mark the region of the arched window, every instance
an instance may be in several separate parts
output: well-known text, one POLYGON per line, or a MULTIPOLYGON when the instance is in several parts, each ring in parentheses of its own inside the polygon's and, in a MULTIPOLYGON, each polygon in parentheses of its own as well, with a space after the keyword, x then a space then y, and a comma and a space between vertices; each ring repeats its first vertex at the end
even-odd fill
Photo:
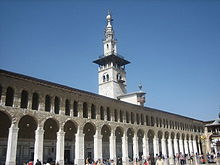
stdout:
POLYGON ((106 81, 109 81, 109 75, 107 73, 106 77, 106 81))
POLYGON ((132 111, 131 114, 131 123, 134 124, 134 116, 132 111))
POLYGON ((108 50, 109 46, 107 43, 107 48, 108 50))
POLYGON ((149 118, 146 114, 146 125, 149 126, 150 126, 149 118))
POLYGON ((158 117, 156 117, 156 125, 158 128, 158 117))
POLYGON ((114 110, 114 114, 115 122, 119 121, 118 120, 118 116, 117 109, 114 110))
POLYGON ((111 121, 111 114, 110 109, 111 108, 107 107, 107 121, 111 121))
POLYGON ((33 93, 32 98, 32 109, 34 110, 38 110, 39 104, 39 95, 37 93, 33 93))
POLYGON ((165 119, 163 119, 163 128, 165 128, 166 124, 165 119))
POLYGON ((155 117, 151 116, 151 126, 154 126, 155 123, 154 118, 155 117))
POLYGON ((103 82, 107 81, 106 80, 106 78, 104 74, 103 76, 103 82))
POLYGON ((2 86, 0 84, 0 100, 1 102, 2 92, 2 86))
POLYGON ((94 105, 92 103, 91 110, 91 117, 92 119, 96 119, 96 109, 94 105))
POLYGON ((139 115, 140 114, 136 114, 136 120, 137 124, 140 124, 139 115))
POLYGON ((123 122, 123 112, 124 111, 120 110, 120 122, 123 122))
POLYGON ((87 103, 84 102, 83 105, 83 118, 88 118, 88 110, 87 103))
POLYGON ((24 90, 23 90, 21 94, 21 98, 20 107, 23 108, 27 108, 28 104, 28 92, 24 90))
POLYGON ((117 80, 121 80, 122 78, 120 73, 118 73, 117 76, 117 80))
POLYGON ((48 95, 46 95, 45 100, 45 110, 46 112, 50 112, 51 106, 51 97, 48 95))
POLYGON ((126 112, 126 123, 129 123, 129 114, 130 113, 126 112))
POLYGON ((104 120, 104 110, 102 106, 100 108, 100 119, 103 120, 104 120))
POLYGON ((74 116, 77 117, 78 115, 78 102, 74 101, 73 106, 74 116))
POLYGON ((70 116, 70 101, 67 99, 66 98, 65 105, 65 115, 70 116))
POLYGON ((59 114, 60 106, 60 100, 56 95, 54 103, 54 110, 55 114, 59 114))
POLYGON ((6 96, 6 100, 5 105, 8 106, 13 106, 14 94, 14 90, 10 87, 7 88, 6 96))
POLYGON ((142 113, 141 116, 141 125, 144 125, 144 118, 142 113))

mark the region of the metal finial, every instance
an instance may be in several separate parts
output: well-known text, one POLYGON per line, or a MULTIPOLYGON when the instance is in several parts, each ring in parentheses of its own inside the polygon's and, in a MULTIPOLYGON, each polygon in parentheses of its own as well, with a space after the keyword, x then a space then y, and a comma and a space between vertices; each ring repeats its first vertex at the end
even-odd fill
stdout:
POLYGON ((142 87, 141 83, 140 82, 138 86, 140 90, 141 92, 142 87))

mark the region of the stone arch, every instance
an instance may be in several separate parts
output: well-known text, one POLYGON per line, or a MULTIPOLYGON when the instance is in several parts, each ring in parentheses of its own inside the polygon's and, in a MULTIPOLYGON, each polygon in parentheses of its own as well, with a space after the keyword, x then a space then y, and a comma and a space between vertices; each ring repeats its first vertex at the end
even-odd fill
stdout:
POLYGON ((16 160, 17 164, 21 164, 27 160, 29 159, 33 160, 34 158, 34 150, 35 134, 35 130, 36 130, 38 125, 37 120, 36 118, 30 115, 25 115, 21 117, 18 123, 18 128, 19 128, 18 132, 17 149, 17 150, 21 152, 17 152, 17 157, 18 159, 16 160), (23 146, 24 144, 25 142, 25 147, 23 146))
POLYGON ((138 141, 138 154, 139 158, 142 158, 143 154, 143 145, 144 131, 143 129, 138 129, 137 133, 138 141))
POLYGON ((75 158, 75 136, 77 132, 78 125, 72 120, 67 120, 64 125, 65 138, 64 147, 65 145, 64 160, 68 163, 72 162, 75 158))
POLYGON ((44 145, 43 143, 44 148, 43 155, 43 159, 45 162, 55 160, 56 156, 56 145, 57 137, 57 133, 59 129, 59 121, 58 121, 54 118, 48 117, 44 122, 43 129, 44 127, 44 145))
POLYGON ((122 127, 118 126, 118 128, 117 126, 115 130, 116 142, 116 157, 120 157, 121 159, 122 155, 122 137, 124 133, 124 129, 122 127))
POLYGON ((102 141, 102 158, 107 160, 110 156, 110 151, 109 153, 110 149, 110 144, 109 146, 110 142, 110 138, 109 140, 111 133, 111 127, 108 125, 104 124, 101 129, 102 141))
POLYGON ((94 159, 94 136, 96 132, 96 127, 94 123, 90 122, 89 122, 85 124, 83 128, 84 138, 84 156, 85 160, 87 158, 89 158, 89 161, 91 161, 91 159, 94 159))
POLYGON ((154 150, 153 143, 153 139, 155 135, 155 132, 151 129, 149 129, 147 133, 148 140, 149 144, 149 155, 152 156, 154 155, 154 150))
POLYGON ((6 93, 6 98, 5 105, 8 106, 13 106, 14 98, 14 89, 12 87, 8 87, 6 93))
POLYGON ((128 128, 126 132, 127 136, 128 144, 128 155, 133 161, 133 142, 134 132, 135 132, 133 128, 128 128))

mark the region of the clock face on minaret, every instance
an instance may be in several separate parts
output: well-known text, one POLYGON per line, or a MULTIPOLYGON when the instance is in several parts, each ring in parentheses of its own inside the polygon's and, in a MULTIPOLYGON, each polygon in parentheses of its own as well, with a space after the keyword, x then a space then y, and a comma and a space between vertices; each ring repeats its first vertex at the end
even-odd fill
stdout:
POLYGON ((113 18, 112 20, 112 16, 110 12, 109 11, 106 17, 106 21, 107 23, 104 32, 104 37, 105 37, 103 41, 104 50, 103 55, 93 62, 99 65, 98 77, 99 89, 99 94, 102 95, 113 98, 117 99, 117 97, 123 95, 127 93, 126 88, 126 76, 125 65, 129 64, 130 62, 126 60, 122 56, 117 53, 117 41, 114 37, 114 32, 112 24, 113 18))

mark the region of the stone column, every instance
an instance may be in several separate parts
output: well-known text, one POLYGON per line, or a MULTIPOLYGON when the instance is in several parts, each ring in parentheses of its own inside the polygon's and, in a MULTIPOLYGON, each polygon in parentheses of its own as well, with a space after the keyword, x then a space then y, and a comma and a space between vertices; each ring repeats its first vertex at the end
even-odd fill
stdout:
POLYGON ((183 155, 185 153, 184 150, 183 144, 183 140, 181 139, 179 139, 179 145, 180 151, 183 155))
POLYGON ((134 133, 133 142, 133 159, 136 160, 134 159, 139 158, 138 147, 138 142, 137 133, 134 133))
POLYGON ((170 137, 168 140, 168 145, 169 159, 169 164, 171 164, 169 165, 174 164, 173 155, 173 149, 172 144, 172 140, 170 137))
POLYGON ((145 159, 147 159, 149 155, 149 142, 147 136, 147 134, 144 134, 143 141, 143 155, 145 159))
POLYGON ((38 127, 35 132, 35 139, 34 154, 34 164, 36 163, 37 159, 42 162, 43 162, 43 148, 44 132, 43 127, 38 127))
POLYGON ((57 137, 56 152, 56 162, 60 163, 58 164, 60 165, 64 165, 64 151, 65 139, 64 141, 65 137, 65 132, 63 130, 59 130, 59 132, 57 132, 57 137))
POLYGON ((194 154, 198 153, 197 147, 197 143, 195 138, 193 141, 193 146, 194 154))
POLYGON ((167 154, 166 143, 166 139, 164 138, 161 139, 162 147, 162 155, 166 158, 167 158, 167 154))
POLYGON ((154 153, 154 157, 157 155, 159 155, 159 139, 155 136, 153 139, 153 143, 154 153))
POLYGON ((177 140, 179 140, 175 138, 174 141, 174 154, 177 155, 179 153, 178 148, 178 144, 177 140))
POLYGON ((200 141, 198 141, 198 153, 201 154, 201 148, 200 141))
POLYGON ((110 159, 114 159, 112 160, 116 161, 116 141, 115 130, 113 130, 111 131, 110 140, 110 159))
POLYGON ((76 135, 75 154, 75 164, 78 165, 84 165, 84 135, 82 129, 81 131, 79 127, 76 135))
POLYGON ((83 103, 84 102, 80 101, 78 103, 78 116, 79 118, 83 118, 83 103))
POLYGON ((129 163, 128 152, 128 139, 126 134, 125 132, 122 138, 122 157, 123 165, 127 165, 129 163))
POLYGON ((94 161, 97 161, 98 159, 102 160, 102 139, 101 130, 99 129, 97 129, 95 134, 94 137, 94 161))
POLYGON ((190 138, 189 143, 189 150, 190 150, 189 152, 190 156, 193 152, 192 140, 190 138))
POLYGON ((186 138, 184 141, 185 154, 189 154, 188 147, 188 142, 186 138))
POLYGON ((17 143, 18 132, 19 128, 14 124, 13 123, 9 129, 8 141, 7 148, 6 162, 4 163, 7 165, 15 165, 16 163, 16 159, 17 143))

